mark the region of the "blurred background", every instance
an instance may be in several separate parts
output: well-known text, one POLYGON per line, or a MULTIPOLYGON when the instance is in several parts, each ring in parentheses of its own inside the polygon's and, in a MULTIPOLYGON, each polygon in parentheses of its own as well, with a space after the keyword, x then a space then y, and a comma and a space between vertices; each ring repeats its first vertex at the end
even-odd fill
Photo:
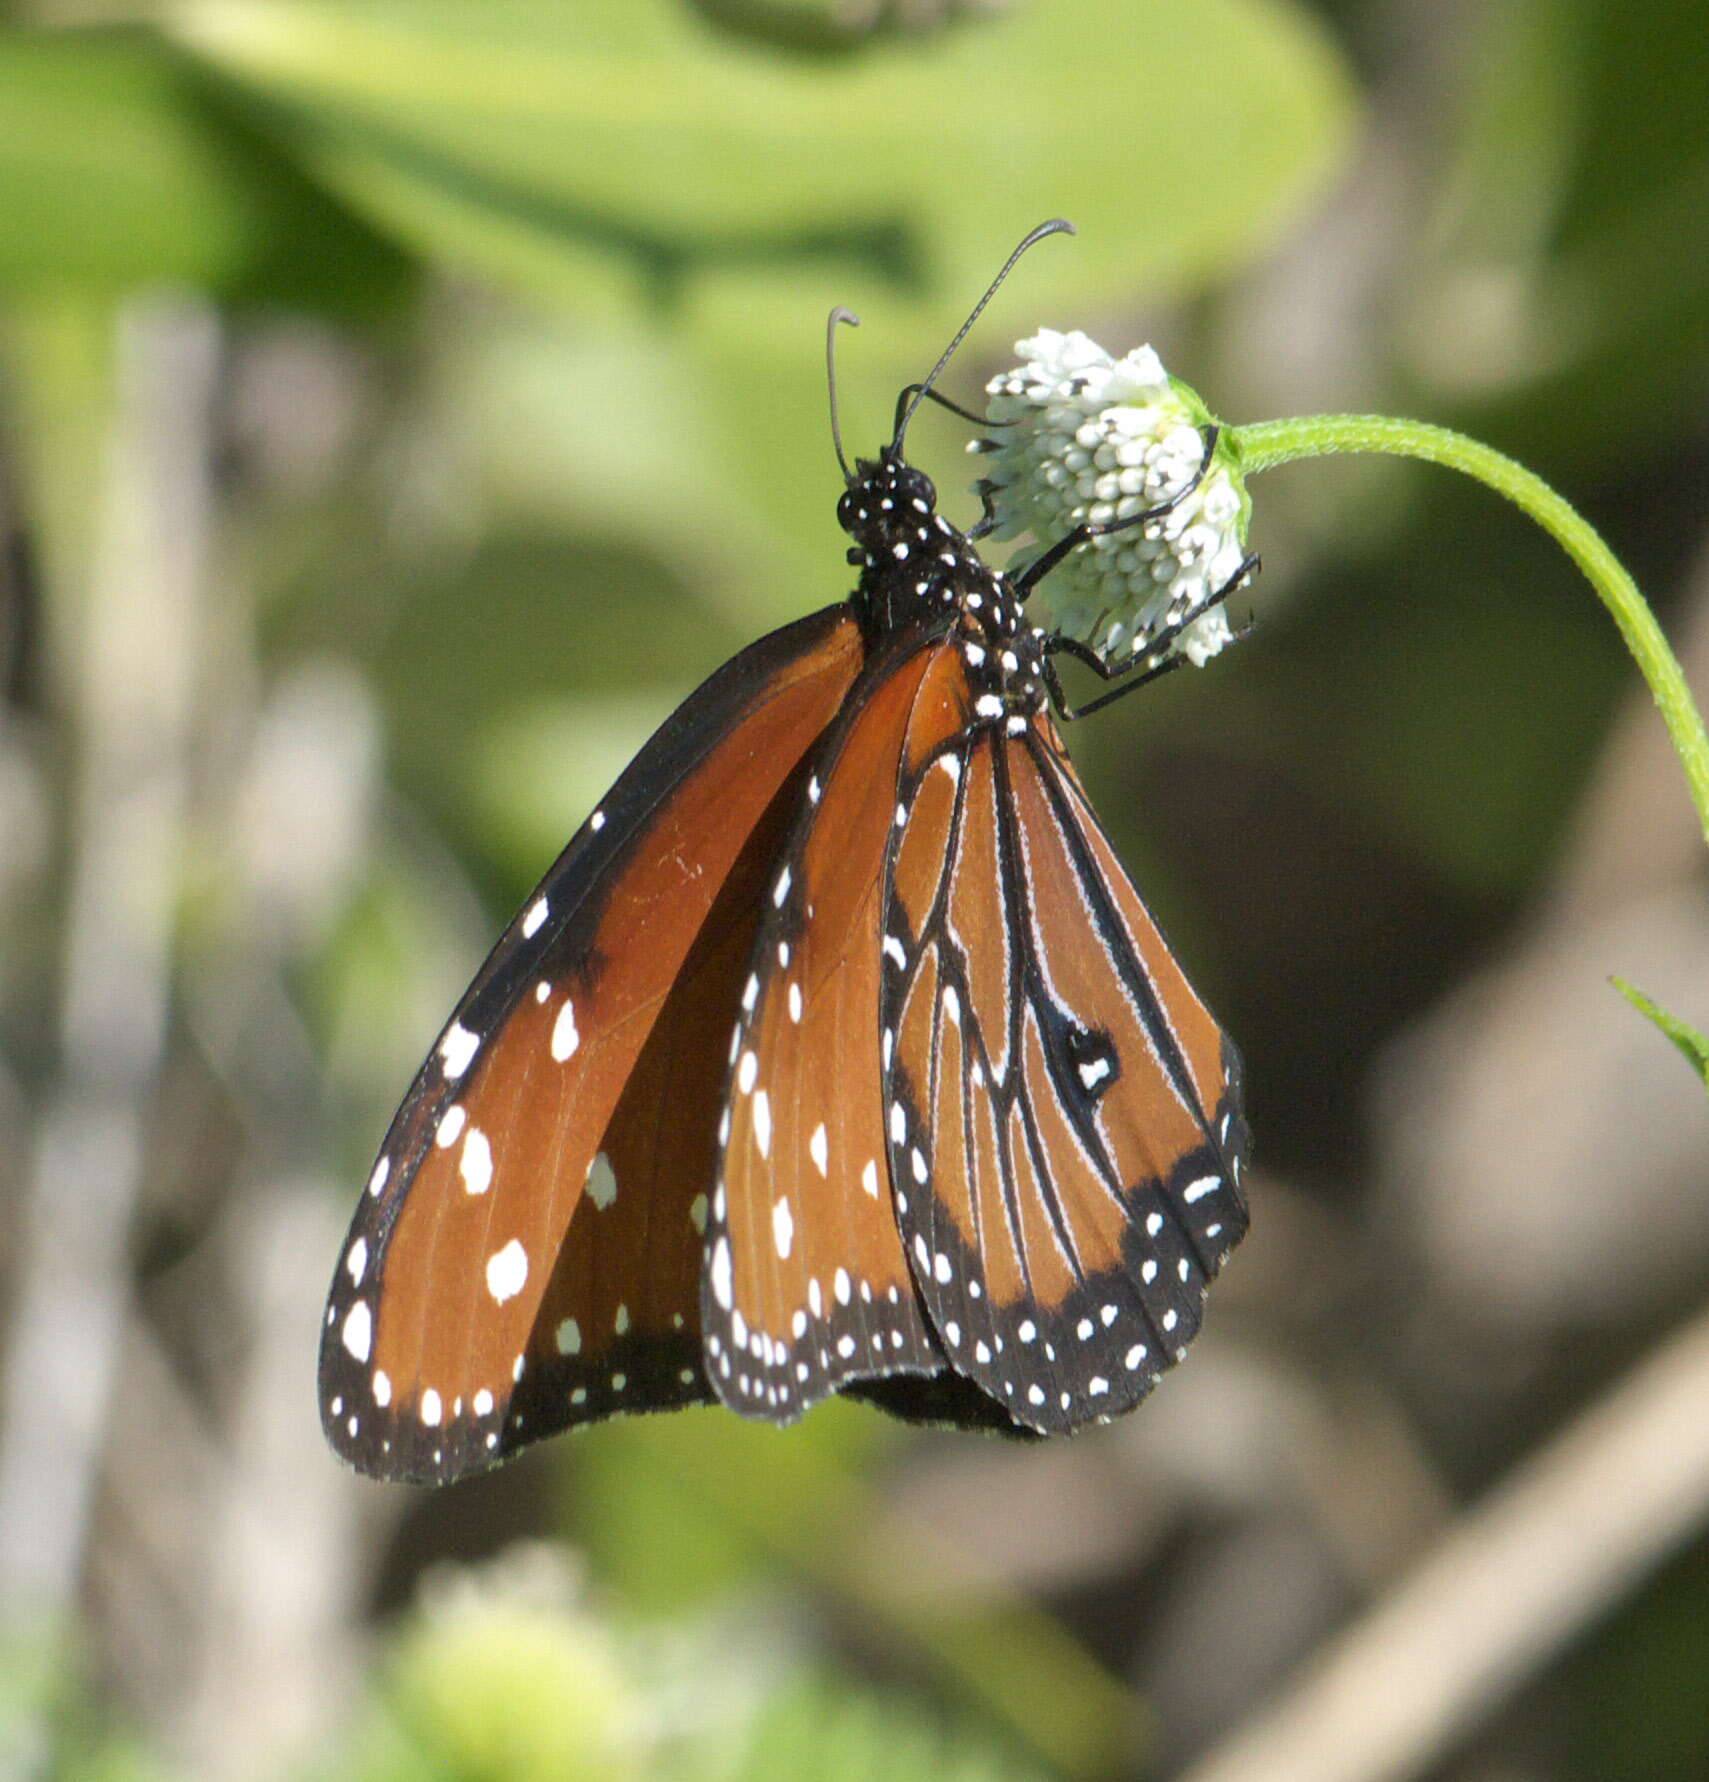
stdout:
MULTIPOLYGON (((312 1381, 320 1310, 344 1225, 398 1095, 497 929, 656 721, 743 642, 847 592, 820 360, 826 309, 847 302, 866 324, 842 342, 843 427, 867 451, 1023 230, 1059 212, 1081 229, 1028 258, 946 381, 965 402, 1037 326, 1084 327, 1117 353, 1146 339, 1231 422, 1334 408, 1406 413, 1464 428, 1530 463, 1604 530, 1709 690, 1709 40, 1662 0, 492 0, 8 0, 0 17, 0 1778, 1265 1778, 1266 1702, 1305 1700, 1309 1775, 1682 1780, 1709 1774, 1709 1481, 1690 1471, 1646 1538, 1598 1565, 1589 1523, 1512 1492, 1612 1430, 1603 1505, 1702 1441, 1709 1384, 1622 1449, 1620 1407, 1709 1311, 1709 1108, 1683 1061, 1607 985, 1616 971, 1700 1026, 1709 1014, 1703 851, 1678 765, 1605 613, 1553 545, 1485 491, 1428 469, 1362 460, 1293 467, 1257 481, 1250 640, 1072 732, 1072 745, 1125 859, 1249 1066, 1254 1218, 1187 1365, 1121 1425, 1037 1449, 910 1432, 839 1402, 782 1435, 712 1410, 596 1428, 470 1484, 428 1494, 358 1481, 322 1445, 312 1381), (1524 1562, 1448 1602, 1412 1660, 1317 1724, 1300 1682, 1404 1613, 1417 1570, 1474 1542, 1493 1501, 1523 1523, 1524 1562), (1560 1595, 1382 1762, 1360 1756, 1359 1721, 1434 1690, 1502 1609, 1560 1595)), ((909 444, 966 523, 964 428, 927 410, 909 444)))

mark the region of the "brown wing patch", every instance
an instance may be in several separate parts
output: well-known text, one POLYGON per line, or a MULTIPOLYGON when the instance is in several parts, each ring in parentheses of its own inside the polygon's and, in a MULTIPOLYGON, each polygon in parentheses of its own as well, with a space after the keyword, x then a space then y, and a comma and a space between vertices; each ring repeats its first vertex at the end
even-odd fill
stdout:
POLYGON ((508 1423, 515 1432, 571 1420, 712 1401, 703 1366, 699 1300, 716 1132, 723 1102, 728 1025, 745 975, 759 897, 789 830, 807 772, 799 768, 755 830, 711 909, 624 1086, 570 1221, 530 1336, 508 1423))
POLYGON ((895 822, 901 742, 930 663, 929 650, 905 660, 879 663, 850 701, 846 720, 828 741, 792 842, 762 900, 763 911, 729 1055, 728 1115, 708 1230, 708 1263, 702 1299, 709 1373, 721 1398, 739 1412, 785 1424, 847 1380, 905 1372, 934 1373, 944 1366, 902 1256, 886 1150, 878 1018, 881 972, 892 943, 882 930, 884 861, 895 822))
POLYGON ((660 731, 570 846, 502 939, 439 1041, 393 1124, 353 1225, 329 1304, 320 1360, 323 1419, 334 1447, 365 1470, 389 1477, 441 1480, 492 1462, 520 1444, 605 1410, 704 1395, 700 1376, 686 1380, 699 1299, 689 1210, 709 1184, 716 1072, 697 1053, 719 999, 732 999, 761 878, 787 819, 778 797, 834 716, 859 670, 863 649, 854 621, 836 609, 774 635, 727 665, 660 731), (656 1344, 644 1363, 627 1337, 656 1344), (667 1008, 669 1037, 648 1043, 667 1008))
POLYGON ((1226 1087, 1226 1037, 1194 991, 1174 955, 1143 904, 1104 833, 1054 724, 1046 718, 1038 727, 1039 744, 1054 770, 1048 782, 1073 816, 1096 867, 1097 875, 1108 891, 1155 987, 1156 999, 1189 1072, 1199 1108, 1210 1112, 1219 1109, 1226 1087))

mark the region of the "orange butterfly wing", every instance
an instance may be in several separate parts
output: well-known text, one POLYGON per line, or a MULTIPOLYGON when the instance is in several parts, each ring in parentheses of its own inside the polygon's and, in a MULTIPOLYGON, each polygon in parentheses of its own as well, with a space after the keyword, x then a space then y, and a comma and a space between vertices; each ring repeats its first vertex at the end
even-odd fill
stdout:
POLYGON ((428 1481, 473 1471, 558 1428, 615 1411, 705 1400, 699 1322, 703 1238, 731 1010, 736 1006, 763 883, 798 805, 807 763, 860 671, 865 647, 847 607, 836 607, 772 634, 724 666, 663 726, 565 851, 498 944, 445 1029, 393 1123, 351 1227, 327 1310, 319 1370, 323 1423, 334 1447, 365 1472, 428 1481))

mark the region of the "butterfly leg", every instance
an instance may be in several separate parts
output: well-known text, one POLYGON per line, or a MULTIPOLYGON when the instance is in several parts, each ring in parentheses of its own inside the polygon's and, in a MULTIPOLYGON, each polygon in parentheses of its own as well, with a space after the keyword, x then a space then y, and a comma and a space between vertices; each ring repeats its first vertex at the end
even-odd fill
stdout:
POLYGON ((1118 520, 1102 523, 1085 522, 1076 527, 1044 552, 1013 580, 1019 598, 1024 601, 1035 586, 1073 550, 1092 539, 1105 536, 1165 517, 1202 483, 1209 469, 1221 429, 1213 423, 1206 431, 1204 450, 1200 464, 1191 481, 1172 498, 1154 507, 1118 520))
MULTIPOLYGON (((1251 554, 1208 600, 1163 628, 1143 652, 1137 652, 1126 662, 1111 664, 1078 639, 1057 633, 1046 641, 1045 681, 1058 715, 1066 723, 1085 717, 1181 666, 1186 658, 1163 654, 1186 629, 1237 591, 1260 568, 1260 558, 1251 554), (1065 653, 1086 664, 1105 681, 1122 680, 1123 684, 1077 708, 1069 707, 1051 656, 1065 653)), ((1238 642, 1251 632, 1250 624, 1235 635, 1238 642)))
POLYGON ((994 495, 998 486, 986 478, 979 478, 973 486, 973 491, 981 500, 982 514, 979 520, 967 530, 966 537, 971 541, 977 541, 985 537, 995 528, 997 521, 994 505, 994 495))

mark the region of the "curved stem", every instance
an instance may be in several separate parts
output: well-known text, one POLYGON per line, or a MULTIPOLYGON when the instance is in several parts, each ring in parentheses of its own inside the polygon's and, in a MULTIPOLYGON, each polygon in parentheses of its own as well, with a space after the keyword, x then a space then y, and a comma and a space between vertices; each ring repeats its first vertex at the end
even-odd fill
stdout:
POLYGON ((1678 661, 1632 579, 1597 532, 1553 489, 1516 461, 1477 441, 1446 428, 1384 416, 1343 414, 1310 416, 1231 428, 1242 472, 1249 475, 1296 459, 1341 453, 1377 453, 1410 457, 1441 464, 1473 477, 1507 498, 1550 533, 1581 569, 1611 613, 1652 692, 1685 770, 1705 836, 1709 841, 1709 738, 1678 661))

